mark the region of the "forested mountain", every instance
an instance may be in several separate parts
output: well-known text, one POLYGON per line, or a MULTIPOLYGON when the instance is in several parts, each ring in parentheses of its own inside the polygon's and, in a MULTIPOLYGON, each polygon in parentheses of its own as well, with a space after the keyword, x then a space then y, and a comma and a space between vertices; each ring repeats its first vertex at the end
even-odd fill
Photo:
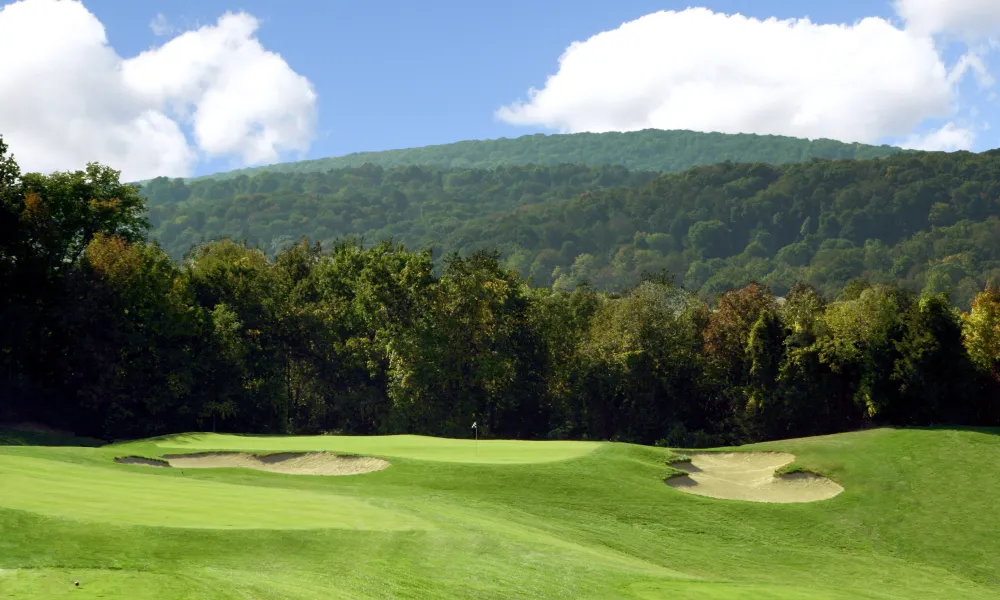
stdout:
POLYGON ((666 130, 648 129, 643 131, 544 135, 540 134, 490 140, 476 140, 440 145, 376 152, 360 152, 343 156, 287 163, 239 170, 207 176, 216 180, 261 172, 290 173, 324 172, 328 170, 355 167, 371 164, 387 168, 417 165, 457 169, 490 168, 511 165, 554 165, 572 163, 591 165, 621 165, 633 170, 651 170, 665 172, 678 172, 692 167, 727 162, 763 162, 777 164, 807 161, 812 158, 845 159, 849 158, 866 159, 887 156, 906 151, 890 146, 875 146, 824 139, 811 140, 773 135, 708 133, 683 130, 666 130))
MULTIPOLYGON (((835 299, 797 282, 780 302, 766 286, 754 283, 705 299, 657 274, 610 294, 582 285, 570 291, 531 286, 492 251, 448 255, 436 270, 430 253, 385 242, 367 246, 348 240, 326 246, 296 243, 273 256, 227 239, 200 245, 180 264, 145 239, 144 199, 112 169, 95 164, 78 173, 22 174, 0 140, 0 419, 39 421, 80 433, 114 438, 206 429, 242 432, 466 435, 473 421, 484 437, 609 439, 690 447, 843 431, 871 425, 994 425, 1000 422, 1000 288, 978 292, 969 313, 960 315, 942 294, 912 294, 896 286, 853 281, 835 299)), ((868 163, 828 162, 786 168, 724 165, 540 206, 577 235, 578 250, 604 243, 599 232, 632 227, 632 214, 665 214, 665 223, 683 223, 645 244, 672 252, 667 240, 678 239, 678 255, 704 258, 738 248, 749 235, 763 250, 785 244, 775 262, 810 246, 811 236, 838 235, 828 249, 849 252, 851 233, 876 216, 894 224, 894 240, 966 229, 968 236, 942 236, 932 249, 951 254, 960 245, 974 262, 997 248, 995 157, 966 155, 921 155, 868 163), (913 234, 944 218, 954 225, 913 234)), ((363 170, 380 183, 401 172, 409 182, 446 173, 412 168, 400 171, 363 170)), ((532 222, 530 210, 495 219, 495 227, 532 222)), ((541 231, 535 245, 557 245, 541 231)), ((860 257, 881 256, 871 243, 860 257)), ((463 174, 487 178, 485 170, 463 174)))
POLYGON ((269 252, 304 236, 327 244, 338 238, 356 236, 372 242, 393 238, 412 247, 452 245, 446 241, 461 224, 494 213, 504 214, 525 206, 572 197, 582 193, 621 187, 633 187, 655 179, 655 172, 632 172, 617 166, 590 167, 579 165, 501 167, 493 170, 450 170, 411 166, 387 170, 375 165, 319 173, 293 174, 266 173, 223 180, 182 181, 160 178, 147 183, 141 191, 148 199, 153 235, 173 257, 180 258, 195 242, 223 237, 245 239, 269 252))
POLYGON ((411 166, 386 170, 372 165, 323 173, 259 175, 188 183, 160 178, 145 186, 153 235, 175 259, 197 242, 224 237, 245 240, 271 253, 303 237, 328 245, 338 238, 359 236, 372 243, 391 238, 413 248, 433 247, 440 252, 500 249, 507 264, 540 285, 569 289, 584 280, 597 289, 619 289, 636 283, 643 272, 670 271, 686 288, 714 295, 757 279, 783 295, 795 281, 807 281, 829 295, 836 295, 849 280, 861 277, 878 282, 896 282, 913 291, 949 292, 954 302, 966 308, 985 283, 1000 279, 1000 158, 997 153, 914 153, 867 161, 819 160, 782 166, 727 163, 667 175, 628 171, 622 167, 552 166, 502 167, 490 170, 451 170, 411 166))

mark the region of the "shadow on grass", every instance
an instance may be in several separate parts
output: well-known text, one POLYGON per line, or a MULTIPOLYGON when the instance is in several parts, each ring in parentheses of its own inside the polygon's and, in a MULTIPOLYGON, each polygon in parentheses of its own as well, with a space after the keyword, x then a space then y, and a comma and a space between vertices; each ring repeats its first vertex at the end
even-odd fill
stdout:
POLYGON ((101 440, 92 438, 80 437, 63 432, 14 429, 0 427, 0 446, 17 446, 82 447, 100 447, 106 443, 101 440))

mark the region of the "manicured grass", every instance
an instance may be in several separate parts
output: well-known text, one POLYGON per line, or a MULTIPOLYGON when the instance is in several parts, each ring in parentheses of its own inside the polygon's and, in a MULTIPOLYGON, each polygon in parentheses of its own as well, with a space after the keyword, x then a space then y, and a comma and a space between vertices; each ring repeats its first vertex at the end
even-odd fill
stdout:
POLYGON ((996 510, 1000 481, 995 475, 1000 456, 999 432, 885 429, 759 445, 796 454, 796 465, 831 476, 846 488, 840 496, 818 503, 769 505, 691 496, 665 486, 669 450, 620 444, 481 442, 479 463, 456 441, 406 436, 387 438, 291 438, 191 435, 97 448, 0 447, 0 598, 49 599, 68 598, 207 599, 420 598, 846 599, 1000 598, 1000 511, 996 510), (211 450, 328 450, 388 457, 394 465, 382 472, 343 477, 294 476, 239 469, 179 470, 115 464, 115 456, 211 450), (185 515, 186 523, 166 520, 163 514, 185 515))
POLYGON ((245 486, 194 479, 151 477, 147 474, 111 468, 95 468, 39 458, 0 456, 0 485, 5 491, 0 494, 0 507, 35 512, 56 517, 137 525, 204 528, 297 529, 334 528, 390 530, 415 528, 421 524, 416 518, 373 506, 356 497, 272 488, 261 488, 249 493, 245 486))
POLYGON ((202 433, 167 436, 154 441, 159 448, 178 450, 220 450, 274 452, 289 452, 318 450, 385 457, 398 457, 429 461, 496 464, 518 464, 551 462, 580 457, 598 448, 600 443, 570 441, 566 442, 495 440, 451 439, 409 435, 381 436, 317 436, 309 437, 243 436, 202 433))

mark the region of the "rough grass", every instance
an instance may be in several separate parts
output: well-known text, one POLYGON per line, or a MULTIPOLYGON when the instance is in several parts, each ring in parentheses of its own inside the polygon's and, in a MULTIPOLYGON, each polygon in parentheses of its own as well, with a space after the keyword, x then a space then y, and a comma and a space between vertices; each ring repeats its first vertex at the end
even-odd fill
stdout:
POLYGON ((1000 482, 995 476, 1000 450, 998 432, 886 429, 760 445, 754 448, 792 452, 798 465, 832 476, 846 488, 838 497, 820 503, 777 505, 716 500, 681 493, 662 483, 670 450, 620 444, 576 445, 506 442, 477 457, 455 441, 424 438, 275 438, 198 435, 98 448, 0 447, 0 513, 0 598, 275 599, 352 598, 567 598, 848 599, 994 598, 1000 596, 1000 516, 995 508, 1000 482), (158 456, 178 450, 328 450, 393 457, 392 469, 354 477, 304 477, 235 469, 211 470, 152 469, 113 463, 115 455, 158 456), (166 523, 157 515, 183 512, 198 516, 194 526, 166 523), (268 524, 266 529, 241 528, 257 519, 268 524), (366 523, 364 528, 345 524, 347 517, 366 523))

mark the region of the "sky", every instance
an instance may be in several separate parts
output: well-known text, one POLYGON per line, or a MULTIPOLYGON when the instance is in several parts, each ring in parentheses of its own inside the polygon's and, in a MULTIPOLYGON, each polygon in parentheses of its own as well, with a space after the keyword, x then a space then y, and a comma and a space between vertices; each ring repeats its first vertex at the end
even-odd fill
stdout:
POLYGON ((119 0, 0 0, 0 134, 25 171, 76 170, 93 160, 121 170, 123 180, 193 176, 242 167, 379 150, 538 133, 625 131, 649 128, 789 135, 937 150, 985 150, 999 146, 1000 107, 995 78, 1000 72, 1000 0, 708 0, 683 2, 640 0, 507 0, 501 4, 460 0, 146 0, 138 3, 119 0))

